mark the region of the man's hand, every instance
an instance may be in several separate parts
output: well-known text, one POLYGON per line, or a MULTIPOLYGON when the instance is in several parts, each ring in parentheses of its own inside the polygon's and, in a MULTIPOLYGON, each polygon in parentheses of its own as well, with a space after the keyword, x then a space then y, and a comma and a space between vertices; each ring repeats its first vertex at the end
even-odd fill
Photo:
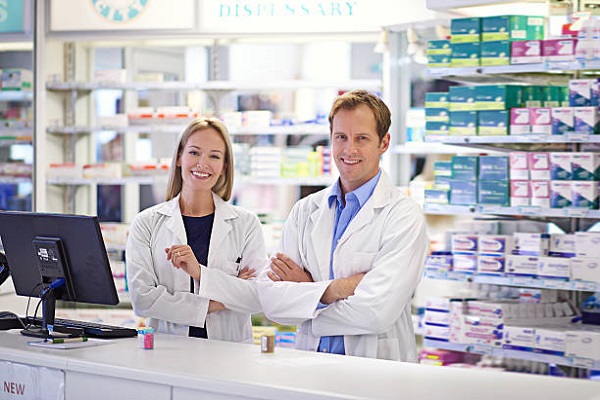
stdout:
POLYGON ((336 301, 345 299, 353 295, 356 288, 366 273, 360 273, 355 275, 345 278, 334 279, 331 283, 327 288, 321 298, 321 302, 325 304, 330 304, 336 301))
POLYGON ((308 282, 313 282, 311 274, 307 271, 306 271, 285 254, 281 253, 276 253, 270 260, 270 267, 271 271, 267 272, 269 278, 274 281, 308 282))
POLYGON ((255 269, 248 266, 244 266, 239 272, 237 276, 239 278, 247 280, 255 277, 256 275, 256 271, 255 269))

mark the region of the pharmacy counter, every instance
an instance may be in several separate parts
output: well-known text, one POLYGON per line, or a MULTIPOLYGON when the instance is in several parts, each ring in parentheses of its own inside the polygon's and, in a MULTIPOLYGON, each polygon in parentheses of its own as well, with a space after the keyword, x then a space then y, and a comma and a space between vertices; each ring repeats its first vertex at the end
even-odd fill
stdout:
POLYGON ((279 348, 272 354, 261 353, 259 346, 188 338, 156 334, 154 350, 138 349, 137 339, 119 339, 99 346, 74 349, 51 349, 34 347, 27 344, 31 340, 12 330, 0 332, 0 376, 4 382, 0 398, 14 398, 38 398, 33 393, 41 391, 44 399, 60 398, 71 399, 168 399, 179 400, 203 398, 218 399, 430 399, 459 400, 464 398, 550 400, 555 399, 600 400, 600 382, 491 371, 447 368, 308 352, 279 348))

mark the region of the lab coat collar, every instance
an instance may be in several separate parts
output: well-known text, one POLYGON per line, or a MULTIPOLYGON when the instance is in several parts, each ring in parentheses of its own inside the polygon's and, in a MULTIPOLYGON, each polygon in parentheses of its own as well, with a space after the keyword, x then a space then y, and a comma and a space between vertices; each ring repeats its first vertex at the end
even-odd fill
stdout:
MULTIPOLYGON (((239 217, 233 206, 226 202, 219 196, 213 192, 213 200, 215 204, 215 221, 211 238, 211 246, 220 244, 224 239, 232 228, 229 224, 220 223, 224 221, 239 217)), ((182 243, 187 243, 187 238, 179 204, 180 194, 172 199, 160 204, 158 207, 157 212, 169 217, 165 226, 175 234, 182 243)))

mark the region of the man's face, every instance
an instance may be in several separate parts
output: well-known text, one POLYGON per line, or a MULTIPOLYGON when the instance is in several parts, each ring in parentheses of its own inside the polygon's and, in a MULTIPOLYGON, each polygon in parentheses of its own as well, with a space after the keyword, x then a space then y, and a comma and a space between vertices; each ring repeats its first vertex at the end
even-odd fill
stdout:
POLYGON ((365 105, 361 105, 353 110, 342 109, 336 113, 333 119, 331 140, 332 156, 338 169, 343 193, 347 193, 356 189, 378 174, 380 156, 389 148, 389 133, 387 133, 381 142, 377 133, 375 116, 369 107, 365 105))

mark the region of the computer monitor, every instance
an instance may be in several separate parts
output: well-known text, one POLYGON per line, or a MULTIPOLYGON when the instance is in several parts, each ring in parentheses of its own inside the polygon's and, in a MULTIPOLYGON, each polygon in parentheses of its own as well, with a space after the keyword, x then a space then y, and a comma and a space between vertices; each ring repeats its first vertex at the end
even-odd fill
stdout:
POLYGON ((0 211, 0 239, 7 259, 17 296, 40 297, 42 301, 42 326, 21 331, 26 335, 46 338, 54 336, 55 301, 59 300, 106 305, 117 305, 119 301, 103 239, 97 217, 92 216, 23 212, 0 211))

